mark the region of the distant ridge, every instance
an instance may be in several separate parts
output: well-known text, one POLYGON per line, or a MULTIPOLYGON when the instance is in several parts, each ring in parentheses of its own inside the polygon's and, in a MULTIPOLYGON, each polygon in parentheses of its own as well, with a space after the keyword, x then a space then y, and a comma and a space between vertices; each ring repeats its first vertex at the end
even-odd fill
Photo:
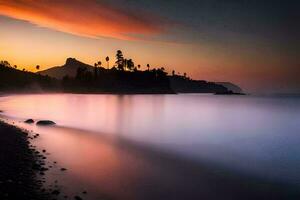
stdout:
POLYGON ((244 91, 238 86, 230 82, 217 82, 215 83, 221 85, 225 87, 229 90, 235 93, 244 93, 244 91))
POLYGON ((92 71, 93 70, 93 66, 89 65, 79 61, 74 58, 67 58, 66 63, 62 66, 58 66, 41 71, 36 72, 42 75, 47 75, 54 78, 61 79, 65 76, 74 77, 76 76, 77 70, 79 68, 87 68, 88 71, 92 71))
POLYGON ((48 76, 44 76, 34 73, 25 71, 25 70, 22 71, 10 66, 11 65, 4 65, 0 63, 0 92, 11 93, 24 93, 29 92, 27 93, 46 92, 44 91, 51 92, 56 92, 60 91, 60 84, 58 80, 50 77, 48 76))
POLYGON ((106 69, 100 66, 96 67, 89 65, 79 61, 74 58, 67 58, 66 63, 61 66, 50 68, 46 70, 37 72, 37 74, 54 78, 61 80, 61 83, 64 91, 75 92, 73 91, 82 92, 91 92, 114 93, 202 93, 227 94, 242 94, 243 92, 239 86, 229 82, 222 82, 216 83, 203 80, 193 80, 185 76, 175 75, 169 75, 161 69, 156 69, 154 68, 150 70, 140 71, 137 69, 129 71, 120 70, 114 67, 110 69, 106 69), (83 70, 78 70, 80 68, 83 70))

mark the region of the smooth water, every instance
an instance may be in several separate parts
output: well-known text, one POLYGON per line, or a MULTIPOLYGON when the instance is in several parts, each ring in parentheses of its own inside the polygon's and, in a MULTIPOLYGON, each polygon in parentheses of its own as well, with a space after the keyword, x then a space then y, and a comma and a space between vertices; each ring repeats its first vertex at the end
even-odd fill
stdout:
POLYGON ((18 123, 22 127, 33 130, 42 134, 39 145, 50 150, 52 158, 72 169, 72 180, 84 180, 85 186, 97 184, 107 193, 120 193, 116 198, 125 196, 133 200, 137 189, 141 191, 140 184, 146 184, 152 182, 142 183, 142 179, 159 179, 164 172, 163 164, 155 164, 165 159, 158 152, 194 162, 215 164, 231 170, 264 178, 300 185, 300 98, 294 97, 263 97, 239 96, 189 95, 89 95, 65 94, 46 94, 44 95, 20 95, 0 97, 0 109, 4 111, 4 115, 16 121, 22 121, 29 118, 38 119, 48 119, 56 122, 58 126, 51 128, 46 128, 18 123), (156 152, 157 156, 145 154, 140 155, 141 148, 156 152), (119 143, 130 145, 129 149, 119 143))

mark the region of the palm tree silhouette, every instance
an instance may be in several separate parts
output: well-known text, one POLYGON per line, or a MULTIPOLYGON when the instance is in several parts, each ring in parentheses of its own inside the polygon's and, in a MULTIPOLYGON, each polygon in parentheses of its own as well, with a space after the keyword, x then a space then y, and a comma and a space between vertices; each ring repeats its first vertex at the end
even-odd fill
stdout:
POLYGON ((94 64, 94 76, 96 80, 98 76, 98 68, 97 68, 99 64, 99 63, 100 62, 94 64))
POLYGON ((127 64, 128 71, 129 69, 130 71, 134 69, 134 61, 133 63, 132 59, 128 59, 126 64, 127 64))
POLYGON ((102 63, 101 61, 98 61, 97 65, 100 67, 101 67, 102 63))
POLYGON ((148 65, 147 63, 148 72, 150 68, 150 67, 149 63, 148 65))
POLYGON ((125 66, 124 58, 123 54, 121 50, 118 50, 116 56, 116 60, 117 58, 116 62, 117 68, 122 71, 124 71, 124 64, 125 66))
POLYGON ((123 66, 124 70, 126 70, 128 65, 128 60, 125 58, 123 61, 123 66))
POLYGON ((106 59, 108 70, 109 68, 109 57, 107 55, 106 59))
POLYGON ((137 66, 139 70, 141 66, 141 65, 139 63, 137 66))
POLYGON ((40 68, 39 64, 38 66, 37 64, 36 69, 39 70, 40 68))

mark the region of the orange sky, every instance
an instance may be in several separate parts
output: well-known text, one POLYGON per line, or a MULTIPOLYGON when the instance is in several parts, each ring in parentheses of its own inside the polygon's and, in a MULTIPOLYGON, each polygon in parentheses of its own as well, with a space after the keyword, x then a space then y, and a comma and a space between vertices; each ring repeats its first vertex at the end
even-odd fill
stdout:
MULTIPOLYGON (((147 8, 134 11, 100 1, 92 0, 75 0, 71 2, 67 0, 0 0, 0 48, 5 51, 0 51, 0 59, 9 61, 23 68, 34 71, 34 67, 38 64, 44 69, 59 65, 63 65, 67 57, 74 57, 86 63, 91 64, 108 56, 113 60, 116 50, 121 49, 126 57, 131 58, 138 64, 144 66, 148 63, 154 67, 164 67, 170 72, 174 69, 182 73, 186 72, 195 79, 205 79, 215 81, 233 81, 248 91, 260 91, 263 85, 264 89, 285 90, 291 88, 300 89, 300 83, 295 76, 295 72, 299 72, 299 64, 291 54, 274 48, 272 43, 267 40, 261 40, 257 37, 240 33, 230 36, 232 29, 228 32, 222 32, 222 41, 210 39, 202 39, 203 31, 194 33, 199 39, 193 41, 191 33, 196 29, 174 19, 170 16, 162 16, 163 12, 159 13, 151 12, 147 8)), ((209 32, 210 36, 216 32, 209 32)))
POLYGON ((0 0, 0 14, 17 19, 24 20, 42 27, 46 27, 65 32, 77 35, 89 37, 97 37, 99 36, 116 38, 121 39, 136 39, 129 34, 141 34, 145 35, 150 34, 157 34, 161 32, 163 24, 154 24, 152 20, 144 18, 133 13, 126 12, 95 1, 72 0, 72 2, 64 0, 17 0, 0 0))

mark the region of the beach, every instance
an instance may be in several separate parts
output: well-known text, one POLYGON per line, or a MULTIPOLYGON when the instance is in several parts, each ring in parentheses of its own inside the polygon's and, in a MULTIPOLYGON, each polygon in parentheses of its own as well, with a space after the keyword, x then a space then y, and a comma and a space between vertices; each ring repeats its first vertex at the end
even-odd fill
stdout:
MULTIPOLYGON (((105 195, 101 194, 101 199, 136 199, 136 195, 143 199, 174 199, 197 199, 201 198, 214 199, 279 199, 298 199, 299 194, 295 188, 290 188, 286 185, 278 184, 263 180, 259 180, 253 177, 246 176, 237 173, 233 174, 224 169, 216 168, 214 166, 200 165, 194 163, 187 160, 183 161, 166 154, 159 153, 142 147, 129 147, 131 153, 135 152, 136 156, 140 159, 147 159, 168 170, 170 172, 160 172, 157 174, 150 173, 152 177, 144 177, 146 181, 140 181, 139 189, 135 195, 123 193, 121 197, 111 198, 117 194, 105 195), (155 187, 156 183, 159 188, 155 187), (151 196, 144 196, 146 194, 151 196)), ((80 191, 77 184, 82 185, 84 181, 77 180, 62 174, 56 175, 59 181, 52 185, 46 184, 48 178, 45 174, 49 167, 48 160, 42 152, 37 151, 29 141, 41 136, 35 133, 26 133, 25 131, 1 121, 0 124, 0 156, 0 200, 21 199, 35 200, 76 199, 74 200, 89 199, 93 200, 99 198, 99 188, 96 183, 92 186, 97 190, 89 189, 88 197, 85 190, 80 196, 76 195, 66 195, 64 189, 68 190, 67 185, 71 188, 71 193, 80 191)), ((136 178, 129 170, 127 178, 136 178)), ((124 144, 120 144, 122 151, 128 151, 124 144)), ((145 172, 149 170, 149 163, 143 167, 145 172)), ((136 164, 132 163, 132 168, 136 168, 136 164)), ((72 168, 67 170, 73 171, 76 169, 72 168)), ((115 175, 110 174, 112 180, 115 175)), ((125 152, 124 156, 128 157, 125 152)), ((108 186, 111 183, 107 182, 108 186)))
POLYGON ((50 199, 49 191, 48 193, 44 188, 43 190, 42 180, 42 176, 44 169, 44 161, 42 154, 36 150, 31 146, 30 141, 31 136, 27 133, 13 126, 7 124, 2 121, 0 123, 0 193, 0 199, 4 200, 15 199, 30 199, 45 200, 50 199))
POLYGON ((1 199, 47 199, 49 194, 52 199, 78 199, 91 200, 104 199, 137 200, 168 199, 172 200, 183 199, 288 199, 299 199, 299 180, 297 151, 298 125, 297 121, 298 111, 298 99, 285 98, 284 104, 281 98, 228 97, 203 95, 126 96, 106 95, 44 94, 46 95, 19 95, 3 97, 0 102, 2 111, 1 117, 8 125, 1 122, 1 181, 6 183, 1 188, 1 199), (258 113, 255 108, 259 108, 259 114, 268 123, 259 125, 259 119, 246 117, 236 119, 242 115, 253 116, 258 113), (38 126, 38 120, 52 120, 57 124, 49 126, 38 126), (184 120, 178 115, 173 114, 178 113, 187 113, 196 121, 184 120), (288 126, 292 131, 287 135, 281 131, 288 126), (250 124, 256 125, 256 135, 251 132, 250 124), (188 102, 187 106, 180 106, 182 101, 188 102), (33 119, 33 123, 24 123, 28 119, 33 119), (13 185, 21 180, 19 188, 13 185), (33 196, 20 196, 25 192, 33 196), (215 115, 215 108, 218 108, 218 115, 215 115), (26 174, 25 178, 16 175, 26 174), (6 193, 12 198, 5 198, 6 193), (167 119, 172 119, 171 125, 167 119), (210 124, 209 121, 218 122, 210 124), (228 111, 232 114, 229 118, 228 111), (92 109, 94 114, 90 115, 92 109))

